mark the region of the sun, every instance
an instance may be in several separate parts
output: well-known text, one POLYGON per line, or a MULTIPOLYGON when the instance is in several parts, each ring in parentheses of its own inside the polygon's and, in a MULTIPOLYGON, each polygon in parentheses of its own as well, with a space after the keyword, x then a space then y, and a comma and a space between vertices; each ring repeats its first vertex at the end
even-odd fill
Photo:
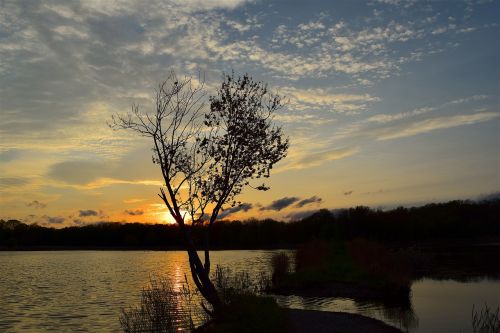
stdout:
MULTIPOLYGON (((148 213, 147 214, 150 220, 150 221, 154 221, 154 223, 172 224, 176 224, 175 220, 171 215, 169 211, 166 206, 163 205, 158 203, 154 203, 149 205, 148 213)), ((181 209, 180 212, 182 215, 186 214, 186 220, 189 220, 190 215, 186 211, 181 209)))
POLYGON ((169 211, 167 211, 162 213, 161 213, 160 217, 161 217, 162 222, 168 224, 174 224, 176 223, 174 218, 171 215, 169 211))

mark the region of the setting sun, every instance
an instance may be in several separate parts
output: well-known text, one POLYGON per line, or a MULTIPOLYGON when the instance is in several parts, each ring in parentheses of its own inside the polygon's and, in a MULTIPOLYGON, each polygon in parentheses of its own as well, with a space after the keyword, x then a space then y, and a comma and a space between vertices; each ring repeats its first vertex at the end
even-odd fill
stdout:
POLYGON ((170 224, 174 224, 176 223, 174 219, 168 211, 161 214, 161 222, 163 223, 170 224))

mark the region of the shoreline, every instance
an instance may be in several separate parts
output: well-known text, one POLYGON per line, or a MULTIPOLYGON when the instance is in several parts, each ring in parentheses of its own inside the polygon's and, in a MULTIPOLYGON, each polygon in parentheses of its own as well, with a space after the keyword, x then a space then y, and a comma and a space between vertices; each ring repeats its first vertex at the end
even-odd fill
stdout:
MULTIPOLYGON (((500 236, 489 236, 470 239, 457 238, 431 239, 420 241, 413 240, 395 241, 389 241, 379 240, 379 242, 394 251, 405 251, 409 250, 428 251, 434 252, 441 251, 487 248, 496 248, 500 247, 500 236)), ((72 251, 87 250, 110 251, 135 251, 139 250, 156 251, 180 251, 186 249, 181 245, 170 245, 153 246, 141 245, 133 246, 127 245, 123 246, 117 245, 8 245, 3 242, 0 246, 0 251, 72 251)), ((297 248, 301 243, 279 243, 279 244, 236 246, 213 246, 210 251, 238 250, 292 250, 297 248)), ((348 240, 345 239, 336 239, 331 241, 340 243, 348 240)))
POLYGON ((332 282, 327 285, 320 287, 303 288, 279 289, 270 291, 271 294, 287 296, 293 295, 303 297, 323 297, 344 298, 348 298, 360 301, 371 301, 385 303, 389 303, 408 304, 410 301, 411 288, 399 290, 401 291, 388 290, 385 288, 378 288, 366 286, 354 283, 332 282))
POLYGON ((393 326, 387 324, 379 320, 361 315, 342 312, 331 312, 311 310, 291 309, 287 309, 291 327, 291 332, 298 333, 314 332, 321 333, 352 333, 359 332, 382 333, 401 333, 404 332, 393 326))

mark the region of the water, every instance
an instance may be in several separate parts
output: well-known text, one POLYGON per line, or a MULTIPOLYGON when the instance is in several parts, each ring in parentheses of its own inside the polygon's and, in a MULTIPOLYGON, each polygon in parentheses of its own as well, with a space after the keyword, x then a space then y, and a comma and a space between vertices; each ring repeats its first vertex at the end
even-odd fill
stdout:
MULTIPOLYGON (((0 332, 115 332, 120 330, 119 319, 120 309, 139 303, 141 289, 148 284, 150 275, 169 275, 177 285, 184 281, 184 274, 189 273, 186 253, 178 251, 165 252, 147 251, 43 251, 39 252, 0 252, 0 332)), ((376 318, 411 332, 471 332, 471 311, 473 303, 477 306, 486 303, 495 309, 500 303, 500 281, 483 280, 471 282, 439 281, 423 279, 412 284, 412 305, 408 307, 388 306, 372 303, 359 303, 349 299, 287 296, 276 296, 281 305, 294 308, 357 313, 376 318)), ((254 251, 215 251, 212 255, 213 267, 217 264, 230 267, 234 270, 245 270, 255 276, 266 269, 271 256, 275 251, 258 250, 254 251)))

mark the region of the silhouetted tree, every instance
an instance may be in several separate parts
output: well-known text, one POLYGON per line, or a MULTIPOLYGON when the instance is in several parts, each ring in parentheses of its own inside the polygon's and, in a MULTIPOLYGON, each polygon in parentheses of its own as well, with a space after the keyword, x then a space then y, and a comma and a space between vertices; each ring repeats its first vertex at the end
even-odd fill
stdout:
POLYGON ((288 139, 283 137, 282 129, 273 124, 273 113, 282 106, 279 95, 270 93, 266 85, 261 82, 256 82, 247 74, 237 78, 233 75, 225 75, 222 83, 215 96, 209 98, 210 108, 205 112, 203 101, 205 95, 202 83, 195 86, 191 78, 178 79, 173 71, 165 82, 160 84, 155 97, 156 110, 153 114, 141 112, 137 106, 132 106, 132 113, 125 115, 116 115, 112 118, 111 127, 115 129, 130 129, 144 136, 151 138, 153 142, 153 162, 160 166, 165 184, 159 195, 180 228, 186 245, 193 280, 202 295, 212 306, 214 310, 219 310, 221 303, 215 288, 209 277, 210 269, 209 241, 211 229, 219 214, 225 207, 237 205, 236 197, 247 184, 258 190, 267 190, 265 183, 254 187, 249 183, 252 179, 269 177, 272 166, 287 155, 288 139), (186 223, 197 225, 207 224, 204 246, 204 264, 197 253, 197 249, 186 223))

